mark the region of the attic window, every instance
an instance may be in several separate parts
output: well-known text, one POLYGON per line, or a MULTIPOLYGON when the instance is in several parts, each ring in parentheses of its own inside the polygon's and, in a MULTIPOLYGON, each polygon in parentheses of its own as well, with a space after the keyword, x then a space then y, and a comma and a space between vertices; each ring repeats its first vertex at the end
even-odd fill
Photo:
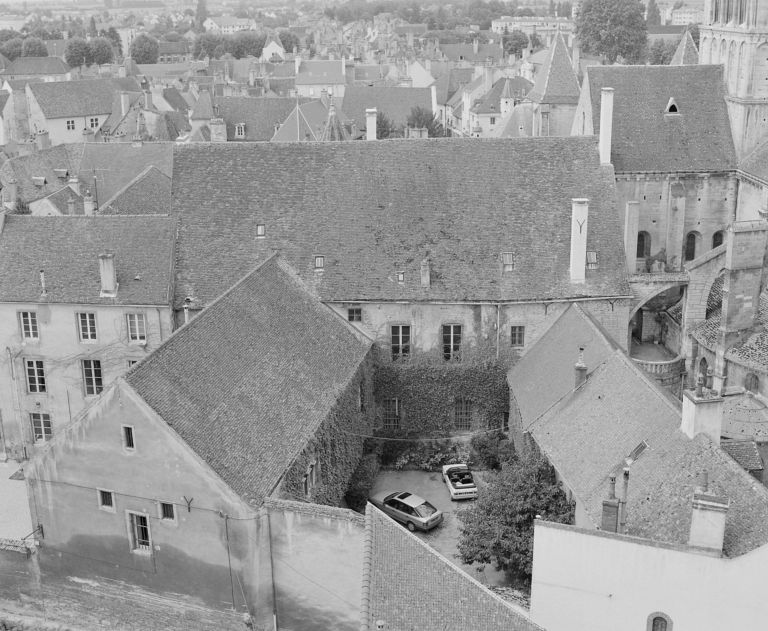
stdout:
POLYGON ((679 114, 678 106, 677 105, 674 99, 675 98, 670 98, 670 99, 666 108, 665 113, 668 114, 679 114))
POLYGON ((404 282, 404 271, 398 271, 396 274, 397 281, 399 284, 403 284, 404 282))
POLYGON ((515 267, 514 253, 508 252, 503 252, 502 255, 502 273, 505 274, 513 272, 515 267))
POLYGON ((33 175, 32 180, 35 186, 41 187, 45 185, 47 182, 46 183, 46 178, 42 176, 34 176, 33 175))
POLYGON ((586 269, 593 270, 598 268, 598 253, 595 251, 586 251, 586 269))
POLYGON ((238 138, 245 138, 245 124, 241 123, 242 124, 237 124, 235 127, 235 136, 238 138))
POLYGON ((256 227, 256 238, 265 238, 265 224, 257 224, 256 227))
POLYGON ((320 255, 316 255, 314 258, 314 269, 317 271, 322 271, 324 268, 324 256, 320 255))

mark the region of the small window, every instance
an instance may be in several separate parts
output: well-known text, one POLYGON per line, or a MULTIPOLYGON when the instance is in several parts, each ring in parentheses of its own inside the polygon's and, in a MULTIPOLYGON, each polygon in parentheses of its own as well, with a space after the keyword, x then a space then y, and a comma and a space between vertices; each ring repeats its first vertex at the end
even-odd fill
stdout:
POLYGON ((35 442, 38 442, 50 440, 52 436, 52 425, 50 415, 47 413, 42 413, 37 412, 33 413, 30 413, 30 419, 33 435, 35 442))
POLYGON ((759 379, 755 373, 749 373, 745 376, 744 385, 744 389, 756 395, 759 391, 759 379))
POLYGON ((695 232, 691 232, 686 236, 684 253, 685 261, 691 261, 696 258, 697 244, 698 239, 699 235, 695 232))
POLYGON ((235 128, 235 136, 238 138, 245 138, 245 124, 237 124, 235 128))
POLYGON ((361 307, 349 307, 348 310, 348 322, 362 322, 362 311, 361 307))
POLYGON ((646 258, 650 256, 651 244, 651 239, 650 234, 644 231, 638 233, 637 241, 636 254, 636 258, 646 258))
POLYGON ((127 359, 127 364, 128 368, 130 368, 136 364, 139 363, 139 360, 135 360, 129 359, 128 361, 127 359))
POLYGON ((457 324, 455 325, 442 325, 442 332, 443 356, 446 361, 452 360, 457 361, 460 359, 460 354, 462 334, 462 326, 457 324))
POLYGON ((458 397, 454 402, 454 425, 456 430, 467 431, 471 429, 471 418, 472 406, 471 401, 462 397, 458 397))
POLYGON ((323 270, 324 268, 324 256, 320 255, 316 255, 314 258, 314 267, 316 271, 319 270, 323 270))
POLYGON ((135 450, 134 428, 131 426, 122 425, 122 439, 123 447, 128 450, 135 450))
POLYGON ((99 121, 98 117, 91 117, 89 121, 90 127, 90 128, 94 129, 99 127, 99 121))
POLYGON ((78 313, 77 315, 79 336, 81 342, 91 342, 97 340, 95 313, 78 313))
POLYGON ((490 117, 490 125, 495 125, 496 121, 496 118, 494 117, 490 117))
POLYGON ((392 325, 391 330, 391 349, 393 361, 406 360, 410 357, 410 351, 411 329, 410 325, 392 325))
POLYGON ((27 385, 27 389, 29 393, 43 393, 47 392, 44 364, 43 360, 27 359, 25 361, 27 385))
POLYGON ((397 272, 396 273, 396 278, 398 283, 400 284, 404 284, 404 271, 399 271, 397 272))
POLYGON ((265 238, 266 234, 265 229, 265 224, 257 224, 256 227, 256 238, 265 238))
POLYGON ((66 128, 68 131, 75 130, 76 126, 75 124, 75 120, 66 120, 66 128))
POLYGON ((523 326, 516 325, 511 327, 511 347, 523 347, 525 342, 525 327, 523 326))
POLYGON ((503 252, 502 255, 502 273, 507 274, 513 272, 515 268, 514 254, 510 252, 503 252))
POLYGON ((106 511, 111 512, 115 512, 114 492, 105 490, 99 489, 97 491, 99 508, 106 511))
POLYGON ((102 373, 100 360, 82 360, 82 367, 85 396, 92 396, 102 393, 103 387, 102 373))
POLYGON ((26 312, 20 312, 19 316, 20 318, 21 336, 26 340, 39 340, 39 331, 36 311, 28 311, 26 312))
POLYGON ((175 521, 175 509, 174 504, 170 503, 160 502, 160 515, 162 520, 175 521))
POLYGON ((712 249, 716 248, 723 244, 724 240, 724 231, 718 231, 713 234, 712 241, 712 249))
POLYGON ((398 398, 391 398, 384 401, 384 415, 383 419, 384 423, 384 429, 389 430, 400 430, 401 410, 399 400, 398 398))
POLYGON ((678 107, 674 99, 675 98, 670 98, 667 107, 665 111, 668 114, 678 114, 679 112, 678 107))
POLYGON ((135 552, 151 552, 151 542, 149 524, 147 516, 142 514, 129 512, 129 533, 131 549, 135 552))
POLYGON ((127 320, 128 337, 130 342, 139 343, 146 342, 147 338, 146 333, 146 322, 144 314, 140 313, 133 313, 126 316, 127 320))
POLYGON ((598 255, 596 251, 586 251, 586 268, 589 270, 594 270, 598 268, 598 255))
POLYGON ((655 612, 650 615, 647 620, 647 625, 646 627, 647 631, 672 631, 673 626, 671 618, 665 614, 660 612, 655 612))

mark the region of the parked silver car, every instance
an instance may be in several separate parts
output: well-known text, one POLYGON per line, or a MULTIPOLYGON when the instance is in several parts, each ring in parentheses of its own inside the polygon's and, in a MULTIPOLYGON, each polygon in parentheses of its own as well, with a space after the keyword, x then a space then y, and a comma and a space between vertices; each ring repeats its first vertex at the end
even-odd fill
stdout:
POLYGON ((404 524, 410 531, 419 530, 427 531, 439 525, 443 520, 443 514, 431 504, 421 497, 406 491, 398 491, 394 492, 384 492, 378 493, 369 498, 369 501, 392 518, 404 524))

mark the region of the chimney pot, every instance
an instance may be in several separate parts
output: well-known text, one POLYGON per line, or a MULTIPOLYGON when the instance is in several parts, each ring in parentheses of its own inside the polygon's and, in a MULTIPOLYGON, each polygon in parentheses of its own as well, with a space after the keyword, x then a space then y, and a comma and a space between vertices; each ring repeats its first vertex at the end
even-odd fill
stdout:
POLYGON ((683 395, 682 417, 680 429, 691 439, 703 432, 716 444, 720 443, 724 398, 703 390, 701 382, 703 378, 700 374, 696 390, 684 390, 683 395))
POLYGON ((604 87, 601 91, 600 132, 599 130, 599 152, 601 164, 611 164, 612 129, 614 89, 609 87, 604 87))
POLYGON ((603 506, 601 524, 601 529, 608 532, 617 532, 618 528, 620 503, 615 494, 616 476, 609 476, 609 495, 608 499, 603 501, 603 506))
POLYGON ((98 255, 101 285, 100 297, 115 297, 117 293, 118 285, 116 277, 116 273, 114 259, 114 254, 102 254, 98 255))
POLYGON ((584 356, 583 358, 584 348, 579 346, 579 356, 577 362, 574 367, 575 369, 575 388, 577 388, 583 384, 586 380, 587 376, 587 367, 584 362, 584 356))
POLYGON ((727 514, 730 503, 728 499, 717 495, 709 490, 708 477, 708 472, 704 471, 701 477, 701 485, 694 490, 692 505, 691 523, 688 543, 692 546, 702 547, 717 551, 722 552, 727 514))
POLYGON ((377 108, 370 108, 366 110, 366 140, 377 140, 376 118, 377 119, 377 108))
POLYGON ((47 292, 45 280, 45 273, 43 269, 41 269, 39 273, 41 289, 41 296, 46 296, 47 292))
POLYGON ((572 221, 570 263, 570 278, 571 282, 580 283, 584 283, 586 279, 586 263, 587 241, 588 215, 588 199, 580 198, 574 198, 572 201, 572 221))

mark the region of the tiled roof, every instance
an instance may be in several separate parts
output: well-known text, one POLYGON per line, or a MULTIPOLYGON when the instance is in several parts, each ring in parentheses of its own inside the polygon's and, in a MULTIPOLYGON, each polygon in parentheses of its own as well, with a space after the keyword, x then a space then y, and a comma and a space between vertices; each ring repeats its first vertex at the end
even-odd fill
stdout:
POLYGON ((724 440, 721 444, 723 450, 733 458, 741 467, 750 472, 755 471, 760 471, 764 469, 764 465, 756 444, 755 440, 724 440))
POLYGON ((82 187, 89 188, 100 206, 123 189, 150 166, 155 166, 166 176, 171 177, 173 170, 173 142, 146 142, 139 146, 135 146, 131 143, 85 143, 82 158, 79 165, 79 176, 82 187))
POLYGON ((187 54, 189 51, 189 42, 184 40, 174 42, 164 41, 158 41, 159 49, 159 54, 187 54))
POLYGON ((739 165, 740 170, 768 185, 768 140, 759 145, 743 159, 739 165))
MULTIPOLYGON (((111 113, 114 96, 123 89, 114 79, 90 79, 87 80, 29 83, 29 87, 46 118, 51 119, 61 118, 69 116, 84 116, 111 113)), ((134 86, 133 91, 140 91, 138 86, 133 79, 134 86)))
POLYGON ((458 91, 461 86, 469 83, 472 79, 474 68, 453 68, 439 75, 435 81, 436 93, 436 98, 438 105, 443 105, 447 104, 450 98, 458 91))
POLYGON ((70 71, 69 66, 59 56, 51 56, 47 57, 18 57, 5 69, 4 73, 8 75, 33 75, 37 74, 42 75, 63 75, 70 71))
POLYGON ((531 136, 533 135, 533 110, 530 104, 526 103, 522 103, 514 107, 508 118, 506 123, 500 133, 500 138, 513 138, 531 136))
POLYGON ((503 300, 516 301, 629 295, 612 169, 600 166, 595 137, 564 137, 503 140, 453 139, 389 140, 346 143, 222 143, 178 145, 174 148, 173 211, 183 217, 178 262, 180 298, 191 295, 206 304, 275 249, 314 284, 324 300, 503 300), (598 251, 599 269, 588 270, 585 284, 571 284, 569 271, 572 198, 589 198, 588 250, 598 251), (434 278, 430 288, 420 286, 420 263, 429 253, 434 278), (501 277, 501 252, 515 252, 515 272, 501 277), (325 271, 319 278, 313 272, 315 254, 325 255, 325 271), (257 224, 265 224, 267 239, 255 239, 257 224), (404 271, 405 283, 396 282, 397 271, 404 271))
POLYGON ((57 209, 63 215, 69 215, 69 200, 73 200, 75 204, 74 209, 74 215, 84 215, 84 206, 83 197, 74 192, 70 186, 65 185, 56 192, 46 197, 57 209))
POLYGON ((556 104, 569 104, 576 105, 579 100, 580 90, 579 83, 564 41, 562 35, 558 33, 551 48, 546 61, 535 77, 534 87, 528 95, 529 99, 537 103, 556 104))
POLYGON ((762 443, 768 441, 768 409, 763 400, 749 393, 726 396, 723 407, 723 414, 722 435, 734 439, 750 439, 762 443))
POLYGON ((154 140, 161 141, 174 141, 181 135, 192 130, 188 120, 186 113, 179 111, 165 111, 160 114, 156 123, 153 135, 154 140))
POLYGON ((270 139, 274 142, 320 141, 328 118, 328 109, 320 99, 313 99, 308 102, 295 106, 275 132, 273 128, 273 135, 270 139))
POLYGON ((39 302, 41 298, 40 271, 44 269, 48 303, 169 305, 171 296, 175 221, 168 216, 120 217, 87 216, 43 217, 8 215, 5 220, 0 237, 0 267, 6 271, 0 276, 0 299, 4 302, 39 302), (113 252, 119 287, 116 298, 100 298, 100 277, 98 255, 113 252))
POLYGON ((213 104, 210 90, 205 89, 200 92, 198 99, 192 109, 190 120, 209 120, 214 116, 213 109, 213 104))
POLYGON ((721 319, 721 314, 718 312, 695 326, 691 333, 692 337, 709 350, 714 350, 718 342, 721 319))
POLYGON ((186 113, 190 108, 188 104, 181 94, 178 89, 174 87, 164 88, 162 92, 162 97, 174 110, 186 113))
POLYGON ((365 109, 374 108, 386 115, 397 126, 404 125, 413 107, 421 107, 431 111, 432 105, 430 88, 388 87, 347 86, 343 99, 342 110, 349 119, 355 120, 359 129, 365 128, 366 124, 365 109))
POLYGON ((440 50, 444 56, 452 61, 467 61, 471 62, 478 61, 484 61, 489 58, 499 62, 503 57, 503 50, 500 44, 480 44, 476 53, 473 44, 440 44, 440 50))
POLYGON ((707 303, 705 312, 705 316, 707 319, 719 313, 722 309, 723 293, 725 274, 721 274, 712 283, 707 299, 707 303))
POLYGON ((500 115, 501 111, 501 100, 503 96, 506 98, 520 98, 524 96, 528 93, 532 86, 531 82, 522 77, 518 77, 512 78, 504 77, 496 81, 491 90, 487 93, 471 108, 473 112, 480 114, 494 113, 500 115))
POLYGON ((598 135, 600 126, 600 96, 602 86, 615 88, 612 139, 612 161, 617 172, 651 171, 672 172, 707 172, 732 170, 736 168, 736 159, 725 97, 725 89, 722 66, 698 65, 690 66, 588 66, 585 84, 590 91, 594 133, 598 135), (671 98, 678 107, 678 114, 664 114, 671 98))
POLYGON ((377 64, 373 65, 357 65, 352 68, 352 79, 355 81, 378 81, 386 77, 389 71, 389 66, 381 64, 377 64))
POLYGON ((699 52, 689 30, 686 30, 670 62, 670 65, 697 65, 699 62, 699 52))
POLYGON ((361 629, 368 631, 376 629, 376 620, 386 620, 386 629, 413 629, 436 630, 440 629, 484 631, 533 631, 542 629, 529 618, 526 611, 500 598, 416 536, 410 533, 374 506, 368 503, 366 510, 365 531, 363 554, 363 588, 361 614, 361 629))
POLYGON ((346 84, 346 78, 343 63, 339 60, 302 60, 297 74, 295 80, 295 85, 313 85, 317 84, 330 85, 346 84))
POLYGON ((607 498, 609 477, 614 474, 620 478, 627 457, 644 441, 648 445, 631 464, 627 506, 627 534, 674 544, 687 544, 690 531, 693 493, 700 475, 706 471, 709 476, 711 493, 729 498, 730 502, 726 523, 723 552, 726 556, 735 557, 768 543, 768 489, 753 478, 703 433, 691 440, 680 431, 681 413, 678 407, 619 350, 613 355, 594 371, 584 385, 555 405, 531 429, 532 436, 596 526, 601 523, 602 501, 607 498))
POLYGON ((579 358, 579 348, 584 347, 583 360, 589 372, 594 370, 614 353, 617 347, 600 326, 583 308, 576 304, 568 307, 557 319, 546 332, 508 372, 508 382, 519 411, 523 430, 525 430, 558 401, 573 391, 575 383, 575 365, 579 358), (542 388, 542 384, 547 384, 547 388, 542 388))
POLYGON ((176 331, 159 349, 128 373, 126 380, 135 390, 237 494, 257 506, 273 490, 283 474, 325 420, 368 352, 371 342, 362 342, 355 330, 314 297, 286 264, 274 257, 249 274, 185 326, 176 331))
POLYGON ((171 191, 171 182, 170 177, 164 174, 156 166, 149 166, 143 172, 105 203, 101 210, 102 214, 140 215, 155 214, 169 214, 171 205, 170 195, 171 191))
POLYGON ((59 190, 66 180, 59 178, 57 172, 66 172, 71 176, 77 173, 78 166, 82 158, 84 143, 57 145, 44 150, 7 160, 0 168, 0 180, 5 187, 12 178, 17 181, 17 195, 22 201, 29 202, 49 195, 59 190), (43 177, 46 183, 42 188, 33 183, 33 177, 43 177))
POLYGON ((270 140, 275 133, 275 127, 284 121, 289 114, 296 106, 296 99, 289 97, 216 97, 215 102, 219 116, 226 122, 227 140, 266 141, 270 140), (236 137, 235 125, 245 123, 245 138, 236 137))

